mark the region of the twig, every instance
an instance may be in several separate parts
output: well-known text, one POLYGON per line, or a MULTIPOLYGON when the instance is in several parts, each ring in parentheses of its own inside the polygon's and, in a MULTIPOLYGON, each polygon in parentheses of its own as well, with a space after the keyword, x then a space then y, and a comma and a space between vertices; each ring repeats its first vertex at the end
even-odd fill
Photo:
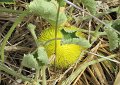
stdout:
POLYGON ((98 56, 102 58, 104 58, 113 62, 120 64, 120 62, 116 60, 111 59, 108 57, 103 56, 96 54, 92 52, 86 51, 88 53, 92 54, 96 56, 98 56))

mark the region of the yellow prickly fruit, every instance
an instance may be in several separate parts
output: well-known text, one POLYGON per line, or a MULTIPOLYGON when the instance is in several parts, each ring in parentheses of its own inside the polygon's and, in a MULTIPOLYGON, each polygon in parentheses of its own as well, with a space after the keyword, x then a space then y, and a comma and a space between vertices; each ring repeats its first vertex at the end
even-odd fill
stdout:
MULTIPOLYGON (((72 64, 76 62, 75 61, 79 58, 81 52, 84 48, 78 45, 72 44, 67 44, 61 45, 61 41, 59 40, 57 40, 57 46, 56 50, 57 48, 56 52, 57 50, 56 55, 57 55, 56 60, 56 67, 59 68, 66 68, 72 64)), ((39 40, 43 42, 47 41, 51 39, 54 39, 55 37, 55 29, 51 27, 49 28, 48 28, 42 31, 40 35, 39 40)), ((55 41, 53 40, 54 41, 50 41, 46 46, 45 44, 45 48, 49 57, 54 54, 55 48, 55 41)), ((57 38, 61 38, 63 37, 62 34, 58 28, 57 34, 57 38)), ((84 36, 83 35, 83 34, 78 33, 78 35, 84 36)))

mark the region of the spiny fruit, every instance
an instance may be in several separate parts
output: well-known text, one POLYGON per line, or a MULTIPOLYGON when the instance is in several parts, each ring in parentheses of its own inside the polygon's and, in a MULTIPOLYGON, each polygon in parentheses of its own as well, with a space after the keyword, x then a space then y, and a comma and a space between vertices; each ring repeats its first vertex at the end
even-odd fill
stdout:
MULTIPOLYGON (((61 41, 62 40, 57 40, 57 44, 56 53, 57 57, 56 55, 56 67, 59 68, 66 68, 74 63, 75 63, 75 62, 79 57, 81 52, 84 48, 78 45, 72 44, 63 44, 62 46, 61 41)), ((42 31, 40 35, 39 40, 43 42, 47 41, 51 39, 54 39, 55 37, 55 29, 53 27, 49 27, 51 28, 48 28, 42 31)), ((53 41, 55 40, 51 41, 47 44, 45 46, 46 52, 47 50, 48 57, 49 57, 54 54, 55 50, 55 41, 53 41)), ((57 34, 57 38, 61 38, 63 37, 61 32, 60 29, 58 29, 57 34)), ((83 34, 78 33, 79 35, 83 37, 83 34)), ((72 28, 76 28, 74 27, 69 27, 72 28)))

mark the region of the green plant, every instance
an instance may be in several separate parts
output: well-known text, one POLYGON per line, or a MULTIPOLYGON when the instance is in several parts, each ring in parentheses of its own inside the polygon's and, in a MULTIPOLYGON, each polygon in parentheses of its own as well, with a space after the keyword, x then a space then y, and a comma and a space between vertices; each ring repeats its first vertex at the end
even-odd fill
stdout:
MULTIPOLYGON (((89 13, 85 11, 79 7, 72 3, 67 0, 63 1, 63 0, 58 1, 52 0, 34 0, 26 7, 28 7, 26 11, 18 11, 7 9, 0 9, 1 12, 15 13, 18 14, 20 13, 19 18, 16 19, 16 20, 8 32, 3 41, 1 47, 1 55, 0 70, 19 78, 23 79, 24 81, 28 81, 31 83, 36 83, 39 85, 39 77, 42 76, 42 81, 43 85, 46 85, 46 80, 45 69, 49 62, 48 63, 48 58, 45 48, 46 50, 46 45, 55 41, 53 48, 55 52, 52 51, 49 55, 55 53, 56 56, 59 56, 59 54, 57 54, 57 47, 60 47, 60 43, 61 42, 57 42, 61 40, 63 45, 68 45, 68 46, 72 44, 74 48, 75 45, 78 49, 79 49, 79 45, 83 45, 83 47, 88 48, 90 48, 94 42, 93 40, 97 40, 100 36, 105 35, 107 35, 109 43, 109 46, 111 51, 114 50, 120 46, 120 40, 119 35, 120 37, 120 32, 116 26, 118 27, 119 25, 119 21, 113 22, 110 25, 111 22, 106 23, 100 20, 96 17, 96 7, 95 0, 81 0, 80 3, 84 4, 84 5, 88 10, 91 13, 89 13), (44 42, 39 41, 36 35, 35 30, 35 26, 31 24, 28 25, 28 27, 30 31, 33 36, 37 46, 36 50, 32 53, 31 53, 24 55, 22 63, 22 67, 23 66, 30 68, 35 68, 36 72, 36 74, 34 78, 29 78, 19 73, 8 67, 4 64, 5 59, 4 58, 4 50, 6 43, 14 30, 15 30, 16 26, 22 22, 23 18, 31 13, 41 17, 47 20, 52 26, 55 30, 52 39, 51 38, 44 41, 44 42), (67 17, 66 17, 65 13, 60 11, 60 7, 64 7, 65 3, 65 2, 84 12, 90 16, 85 17, 85 19, 89 19, 93 18, 101 23, 95 31, 91 31, 79 29, 80 30, 63 29, 65 28, 64 25, 67 21, 67 17), (87 32, 85 33, 90 33, 92 36, 93 42, 90 42, 82 38, 75 35, 78 31, 87 32), (104 28, 104 32, 99 32, 99 30, 101 27, 102 25, 104 28), (62 24, 63 28, 62 30, 61 28, 61 34, 58 28, 61 27, 62 24), (13 74, 15 73, 19 75, 17 75, 13 74), (40 72, 40 71, 42 71, 41 75, 40 72), (61 37, 57 37, 57 35, 59 36, 61 37), (93 7, 90 6, 93 5, 93 7), (56 39, 59 38, 61 39, 56 39), (55 38, 54 36, 55 34, 55 38)), ((71 74, 71 76, 66 79, 62 84, 65 85, 67 81, 67 84, 70 85, 74 79, 78 76, 78 74, 86 68, 90 65, 106 60, 106 58, 102 58, 102 59, 92 61, 87 64, 88 65, 83 64, 83 66, 75 71, 75 73, 71 74)), ((74 53, 77 57, 81 50, 76 50, 78 53, 74 53)), ((110 56, 110 58, 116 57, 116 55, 112 55, 114 56, 110 56)), ((117 9, 115 9, 115 12, 119 10, 117 9)), ((104 13, 100 15, 103 15, 108 13, 104 13)), ((67 65, 66 63, 65 68, 67 65)))

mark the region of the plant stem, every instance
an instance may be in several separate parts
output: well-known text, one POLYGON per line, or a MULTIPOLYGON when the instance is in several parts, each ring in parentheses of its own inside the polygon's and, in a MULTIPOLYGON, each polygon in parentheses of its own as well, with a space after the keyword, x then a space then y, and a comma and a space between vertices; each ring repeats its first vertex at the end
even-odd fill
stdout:
MULTIPOLYGON (((47 45, 49 42, 50 44, 50 42, 55 40, 55 38, 51 39, 50 39, 43 43, 43 46, 47 45)), ((61 40, 63 38, 56 38, 56 40, 61 40)))
POLYGON ((27 28, 29 29, 38 47, 38 44, 37 37, 35 32, 36 26, 30 23, 31 24, 28 24, 27 28))
POLYGON ((37 70, 36 68, 35 80, 37 82, 39 82, 39 76, 40 68, 38 68, 37 70))
MULTIPOLYGON (((58 8, 56 20, 55 31, 55 56, 56 56, 54 61, 54 65, 55 65, 57 54, 57 36, 58 24, 59 16, 60 6, 60 2, 58 2, 59 4, 58 3, 58 8)), ((55 69, 54 68, 54 70, 55 70, 55 69)))
POLYGON ((46 66, 42 66, 42 70, 41 68, 42 72, 42 85, 47 85, 46 78, 46 74, 45 69, 46 71, 46 66))
POLYGON ((26 78, 28 77, 21 75, 23 74, 18 73, 12 69, 8 67, 4 64, 0 62, 0 70, 5 72, 11 75, 21 79, 24 81, 34 82, 33 81, 31 78, 26 78))
POLYGON ((3 63, 4 61, 4 50, 6 43, 14 30, 17 25, 21 22, 22 22, 23 18, 28 14, 28 11, 24 11, 19 17, 20 18, 17 18, 12 26, 6 35, 2 43, 1 48, 1 59, 3 63))

